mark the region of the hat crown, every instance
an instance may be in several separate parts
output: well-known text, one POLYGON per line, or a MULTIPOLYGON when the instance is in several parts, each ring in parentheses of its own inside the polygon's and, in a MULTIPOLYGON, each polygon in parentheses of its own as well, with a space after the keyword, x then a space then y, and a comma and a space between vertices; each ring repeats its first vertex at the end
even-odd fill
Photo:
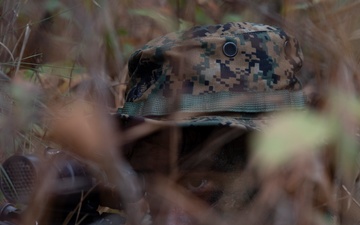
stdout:
MULTIPOLYGON (((128 103, 144 103, 149 102, 165 108, 170 99, 180 96, 185 99, 183 104, 187 105, 184 109, 200 111, 209 106, 203 106, 196 110, 196 106, 207 101, 222 101, 228 99, 236 99, 240 96, 250 96, 253 105, 245 105, 231 109, 230 112, 258 112, 275 110, 279 108, 264 99, 268 96, 278 95, 287 97, 293 93, 297 93, 294 101, 293 96, 286 100, 286 106, 295 102, 295 107, 303 105, 303 95, 296 92, 302 88, 295 75, 302 65, 303 55, 298 41, 281 29, 273 26, 242 22, 234 22, 220 25, 198 26, 183 32, 174 32, 153 40, 132 55, 128 64, 130 79, 126 94, 125 108, 128 103)), ((167 114, 166 110, 161 112, 157 110, 144 111, 144 106, 140 106, 137 113, 142 116, 151 115, 160 115, 167 114)), ((224 110, 224 105, 220 106, 215 103, 210 105, 211 111, 224 110)))

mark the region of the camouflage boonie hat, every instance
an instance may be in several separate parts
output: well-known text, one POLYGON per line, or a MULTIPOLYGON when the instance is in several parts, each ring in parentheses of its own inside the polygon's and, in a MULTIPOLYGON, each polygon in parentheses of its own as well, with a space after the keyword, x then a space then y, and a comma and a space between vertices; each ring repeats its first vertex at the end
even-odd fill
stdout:
POLYGON ((259 116, 263 113, 287 109, 300 109, 305 107, 305 98, 296 74, 302 66, 303 56, 301 49, 297 40, 279 28, 267 25, 242 22, 233 22, 225 24, 204 26, 197 26, 182 32, 174 32, 148 42, 142 49, 136 51, 131 57, 128 64, 129 83, 126 92, 126 101, 123 107, 117 111, 126 120, 133 118, 142 118, 146 120, 172 121, 184 125, 232 125, 256 128, 258 122, 267 119, 259 116), (175 111, 177 116, 171 116, 175 111))

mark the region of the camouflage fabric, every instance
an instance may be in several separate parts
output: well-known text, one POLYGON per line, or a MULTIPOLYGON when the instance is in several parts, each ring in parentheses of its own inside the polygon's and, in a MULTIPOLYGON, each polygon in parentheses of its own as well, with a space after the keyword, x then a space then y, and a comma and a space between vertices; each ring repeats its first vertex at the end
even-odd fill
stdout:
POLYGON ((220 126, 235 127, 239 127, 245 130, 261 130, 269 125, 268 123, 272 116, 259 115, 250 117, 239 116, 223 116, 225 115, 217 116, 201 116, 185 118, 180 118, 170 119, 165 117, 163 118, 150 118, 134 116, 131 116, 127 114, 118 114, 122 123, 122 127, 126 128, 128 123, 140 125, 138 124, 145 123, 152 124, 156 126, 179 126, 183 127, 194 126, 220 126))
MULTIPOLYGON (((126 102, 123 108, 119 108, 119 113, 133 116, 162 118, 174 112, 197 113, 208 113, 213 118, 220 118, 225 113, 239 113, 235 118, 241 117, 245 113, 256 113, 271 112, 288 108, 300 109, 305 106, 305 98, 296 74, 302 66, 303 56, 298 41, 281 29, 267 25, 242 22, 233 22, 221 25, 198 26, 182 32, 174 32, 151 41, 131 56, 128 65, 129 84, 126 93, 126 102)), ((189 121, 200 124, 197 117, 190 117, 189 121)), ((221 120, 220 124, 229 124, 221 120)), ((236 121, 245 121, 241 118, 236 121)))

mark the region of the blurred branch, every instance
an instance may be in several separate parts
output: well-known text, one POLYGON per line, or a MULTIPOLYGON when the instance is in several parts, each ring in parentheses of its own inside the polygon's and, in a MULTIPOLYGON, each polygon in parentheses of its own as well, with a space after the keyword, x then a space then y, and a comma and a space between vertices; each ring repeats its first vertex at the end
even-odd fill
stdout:
POLYGON ((17 65, 14 76, 16 77, 17 74, 19 70, 21 63, 24 51, 31 32, 29 25, 27 25, 26 28, 24 38, 22 45, 22 46, 19 57, 17 65))

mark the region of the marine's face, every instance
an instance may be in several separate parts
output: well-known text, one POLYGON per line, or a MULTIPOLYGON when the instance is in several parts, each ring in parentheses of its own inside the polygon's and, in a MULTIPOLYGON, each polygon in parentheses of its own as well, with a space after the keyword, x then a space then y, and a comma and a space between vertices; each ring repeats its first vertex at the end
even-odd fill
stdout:
POLYGON ((191 127, 180 130, 172 129, 154 134, 136 143, 128 155, 129 161, 135 170, 144 175, 146 182, 146 197, 150 206, 150 211, 154 224, 197 224, 201 223, 216 224, 226 218, 230 219, 234 215, 240 216, 249 207, 250 201, 257 191, 254 178, 248 172, 244 172, 247 164, 249 155, 248 146, 249 134, 239 129, 203 127, 191 127))

